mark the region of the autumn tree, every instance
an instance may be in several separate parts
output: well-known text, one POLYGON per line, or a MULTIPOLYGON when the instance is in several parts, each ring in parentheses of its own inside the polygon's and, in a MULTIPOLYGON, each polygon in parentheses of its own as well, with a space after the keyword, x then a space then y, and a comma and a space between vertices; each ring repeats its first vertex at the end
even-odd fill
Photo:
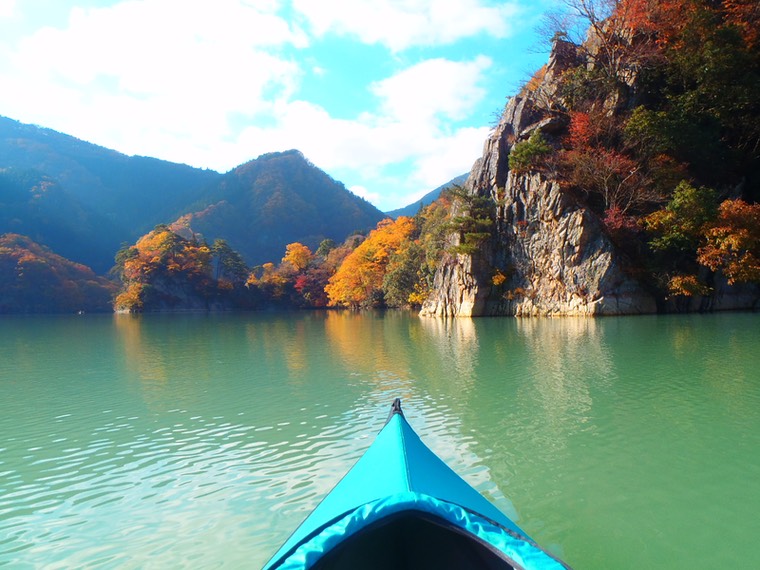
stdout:
POLYGON ((286 290, 289 280, 278 268, 273 262, 268 262, 253 268, 246 281, 246 287, 257 289, 264 298, 270 301, 281 301, 285 298, 286 290))
POLYGON ((578 107, 572 103, 595 98, 600 95, 602 99, 616 90, 624 90, 638 71, 658 58, 659 53, 655 38, 652 34, 648 16, 649 0, 563 0, 556 9, 547 13, 539 31, 544 38, 553 42, 559 40, 568 41, 575 44, 585 62, 589 64, 571 69, 566 77, 565 100, 574 108, 578 107), (576 97, 582 91, 586 91, 586 96, 576 97))
POLYGON ((297 274, 303 271, 308 267, 314 256, 314 255, 308 247, 298 242, 287 244, 285 256, 281 260, 282 264, 289 264, 297 274))
POLYGON ((391 307, 420 306, 427 293, 427 287, 423 275, 425 268, 425 252, 422 245, 416 240, 407 240, 391 257, 385 274, 383 278, 382 287, 386 304, 391 307))
POLYGON ((698 246, 703 243, 705 230, 715 218, 717 210, 717 196, 715 190, 705 187, 696 187, 685 181, 681 181, 676 188, 671 199, 665 207, 655 211, 643 218, 642 224, 650 237, 649 244, 651 251, 650 263, 656 283, 671 297, 689 297, 708 294, 710 289, 696 259, 696 251, 698 246))
POLYGON ((569 166, 569 180, 576 187, 588 194, 599 199, 604 212, 614 210, 624 214, 653 201, 658 197, 650 190, 641 165, 637 161, 614 149, 598 148, 590 148, 582 150, 571 150, 564 155, 565 164, 569 166))
POLYGON ((415 229, 412 219, 403 216, 395 220, 382 220, 363 242, 347 256, 336 272, 330 279, 325 289, 331 306, 345 306, 355 308, 382 304, 382 285, 386 269, 391 258, 399 249, 402 244, 415 229))
POLYGON ((726 200, 720 206, 716 223, 705 232, 706 244, 698 250, 698 261, 713 270, 722 272, 730 284, 745 282, 760 283, 760 204, 749 204, 741 200, 726 200))
POLYGON ((222 239, 216 239, 212 245, 211 251, 215 268, 215 276, 218 281, 222 279, 229 282, 234 286, 244 284, 250 272, 241 255, 230 247, 226 240, 222 239))
POLYGON ((712 189, 704 187, 695 187, 683 180, 676 188, 672 198, 665 208, 654 212, 644 218, 644 225, 653 236, 650 242, 652 248, 659 251, 671 250, 681 252, 692 252, 696 250, 704 235, 706 225, 715 219, 717 212, 717 199, 716 192, 712 189))
POLYGON ((328 305, 329 300, 325 290, 331 277, 335 274, 345 258, 358 246, 354 237, 350 237, 345 244, 338 245, 331 239, 322 241, 314 257, 306 270, 295 279, 294 288, 306 304, 310 307, 322 308, 328 305))

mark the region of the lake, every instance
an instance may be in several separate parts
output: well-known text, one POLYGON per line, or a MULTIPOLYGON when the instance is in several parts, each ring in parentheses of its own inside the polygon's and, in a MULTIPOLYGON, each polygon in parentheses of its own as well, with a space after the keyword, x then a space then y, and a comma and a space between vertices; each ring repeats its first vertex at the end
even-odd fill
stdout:
POLYGON ((405 312, 359 313, 317 312, 192 315, 2 317, 0 330, 0 565, 12 568, 259 568, 367 447, 386 419, 391 400, 401 397, 408 421, 430 447, 543 546, 577 569, 760 567, 760 315, 750 313, 574 319, 422 319, 405 312))

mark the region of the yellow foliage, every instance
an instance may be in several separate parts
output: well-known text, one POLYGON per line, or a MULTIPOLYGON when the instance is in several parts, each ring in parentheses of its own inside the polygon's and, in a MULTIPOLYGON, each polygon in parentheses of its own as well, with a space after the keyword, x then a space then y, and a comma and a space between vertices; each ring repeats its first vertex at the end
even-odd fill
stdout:
POLYGON ((313 254, 308 247, 298 242, 294 242, 286 246, 286 251, 285 255, 282 259, 282 263, 289 263, 298 272, 305 270, 313 258, 313 254))
POLYGON ((507 278, 506 277, 501 271, 497 269, 491 280, 493 285, 497 287, 501 285, 505 282, 507 278))
POLYGON ((417 283, 414 287, 414 291, 409 295, 408 300, 409 303, 414 306, 421 306, 428 297, 430 293, 429 289, 421 283, 417 283))
POLYGON ((741 282, 760 282, 760 204, 749 204, 741 200, 726 200, 720 205, 718 219, 714 226, 706 231, 707 243, 698 250, 698 261, 714 271, 721 270, 730 284, 741 282))
POLYGON ((141 295, 144 285, 140 283, 131 283, 125 290, 116 297, 114 304, 116 310, 139 311, 143 308, 143 303, 141 295))
POLYGON ((325 290, 328 296, 330 306, 359 306, 370 301, 374 292, 380 290, 390 256, 398 250, 415 229, 414 221, 410 218, 402 216, 396 220, 386 219, 379 222, 377 226, 361 244, 345 258, 335 274, 331 277, 325 290))
POLYGON ((526 89, 531 93, 536 91, 542 83, 545 76, 547 67, 545 65, 538 69, 531 78, 526 85, 526 89))
POLYGON ((699 281, 695 275, 676 275, 671 278, 668 283, 668 289, 671 296, 683 296, 690 297, 696 295, 706 295, 711 292, 711 288, 705 284, 699 281))

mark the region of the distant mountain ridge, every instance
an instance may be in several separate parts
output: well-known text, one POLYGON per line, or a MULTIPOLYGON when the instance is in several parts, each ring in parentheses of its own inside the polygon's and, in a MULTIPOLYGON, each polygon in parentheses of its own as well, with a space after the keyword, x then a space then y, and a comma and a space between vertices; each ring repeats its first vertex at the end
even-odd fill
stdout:
MULTIPOLYGON (((133 157, 45 128, 21 123, 12 119, 0 117, 0 168, 6 171, 5 181, 0 180, 0 203, 10 191, 7 186, 17 184, 22 179, 44 179, 55 187, 55 202, 66 205, 58 210, 53 204, 52 195, 30 200, 38 209, 29 209, 11 225, 0 217, 0 233, 23 231, 41 243, 77 262, 85 263, 99 273, 105 273, 113 264, 113 255, 122 242, 132 242, 157 224, 172 219, 189 203, 197 199, 201 190, 219 179, 220 173, 145 157, 133 157), (64 240, 56 229, 63 226, 69 229, 64 240), (8 181, 8 168, 13 173, 8 181)), ((30 195, 35 193, 31 186, 27 190, 30 195)))
POLYGON ((298 240, 315 248, 321 239, 329 238, 340 241, 353 231, 371 229, 385 215, 310 163, 297 151, 264 155, 224 174, 146 157, 130 156, 45 128, 0 117, 0 234, 20 233, 76 262, 86 264, 102 275, 113 266, 114 256, 122 244, 134 242, 158 224, 175 222, 174 226, 212 240, 221 236, 241 252, 250 264, 280 260, 288 243, 298 240))
POLYGON ((437 200, 443 190, 456 186, 460 186, 465 183, 470 173, 465 173, 454 178, 448 182, 438 187, 425 195, 420 199, 404 207, 386 212, 386 215, 396 220, 400 216, 414 216, 419 211, 421 207, 428 205, 437 200))

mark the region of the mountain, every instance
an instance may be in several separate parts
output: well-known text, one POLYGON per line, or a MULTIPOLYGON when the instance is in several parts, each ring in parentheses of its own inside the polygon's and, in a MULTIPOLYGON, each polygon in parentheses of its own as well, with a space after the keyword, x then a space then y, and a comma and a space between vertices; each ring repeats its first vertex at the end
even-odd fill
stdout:
POLYGON ((22 231, 76 261, 88 264, 99 272, 106 272, 113 264, 113 255, 122 242, 131 242, 157 224, 175 218, 188 204, 197 200, 203 189, 222 178, 219 173, 146 157, 128 156, 52 130, 0 117, 0 169, 6 170, 0 191, 2 200, 13 194, 15 215, 10 220, 6 214, 0 218, 0 233, 22 231), (48 193, 37 207, 40 183, 44 178, 48 193), (22 207, 19 191, 28 193, 27 205, 22 207), (25 181, 29 186, 20 189, 25 181))
POLYGON ((299 241, 314 249, 326 238, 341 242, 353 231, 371 229, 384 215, 368 202, 356 196, 308 161, 297 151, 267 154, 223 174, 147 157, 130 156, 48 129, 0 117, 0 235, 13 232, 25 235, 76 262, 85 264, 103 274, 113 266, 115 254, 123 243, 132 243, 158 225, 176 220, 172 226, 185 235, 200 234, 210 241, 222 237, 251 264, 280 260, 288 243, 299 241))
POLYGON ((400 216, 405 216, 412 217, 424 206, 432 203, 438 198, 443 190, 456 186, 462 186, 466 181, 469 174, 463 174, 454 178, 445 184, 442 185, 423 196, 420 200, 401 208, 387 212, 386 215, 396 220, 400 216))
POLYGON ((342 242, 351 232, 373 228, 385 215, 365 200, 355 195, 310 162, 297 150, 263 155, 226 173, 217 184, 207 190, 198 201, 196 207, 171 224, 171 228, 184 237, 201 236, 210 243, 219 238, 226 240, 233 249, 239 252, 250 265, 279 261, 284 256, 286 244, 297 242, 303 243, 314 251, 325 238, 342 242))
POLYGON ((52 244, 59 254, 104 272, 113 264, 113 252, 119 247, 119 236, 114 233, 112 223, 65 192, 57 181, 35 170, 8 169, 0 170, 0 233, 8 232, 26 235, 37 243, 52 244))
POLYGON ((115 284, 95 275, 91 269, 63 258, 25 236, 14 234, 0 235, 0 313, 16 313, 103 312, 112 310, 112 297, 116 290, 115 284))

